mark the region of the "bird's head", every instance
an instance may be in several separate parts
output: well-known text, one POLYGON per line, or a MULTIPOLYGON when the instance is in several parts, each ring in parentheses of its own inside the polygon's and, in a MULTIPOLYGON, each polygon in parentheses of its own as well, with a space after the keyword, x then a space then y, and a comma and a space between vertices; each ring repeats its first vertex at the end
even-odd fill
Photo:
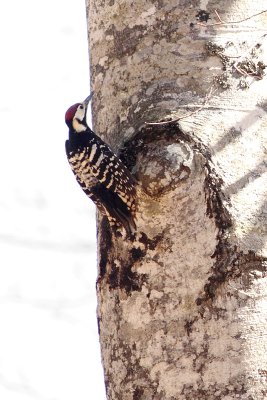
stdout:
POLYGON ((84 132, 88 127, 86 119, 87 117, 87 109, 90 101, 93 95, 93 93, 92 93, 81 103, 77 103, 73 105, 66 111, 65 116, 65 121, 70 130, 74 131, 78 133, 84 132))

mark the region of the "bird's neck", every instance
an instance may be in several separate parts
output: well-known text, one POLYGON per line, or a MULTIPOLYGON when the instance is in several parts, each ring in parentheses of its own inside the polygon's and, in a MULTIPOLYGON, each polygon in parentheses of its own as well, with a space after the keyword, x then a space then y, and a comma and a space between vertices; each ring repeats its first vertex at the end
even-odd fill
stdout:
POLYGON ((88 126, 85 131, 79 132, 76 131, 71 127, 69 131, 69 142, 71 143, 75 146, 81 146, 83 147, 88 145, 88 143, 94 134, 88 126))

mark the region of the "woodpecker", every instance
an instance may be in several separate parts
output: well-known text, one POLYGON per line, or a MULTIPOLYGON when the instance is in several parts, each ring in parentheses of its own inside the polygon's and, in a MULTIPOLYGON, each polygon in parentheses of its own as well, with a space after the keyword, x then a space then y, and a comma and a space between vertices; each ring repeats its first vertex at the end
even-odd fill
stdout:
POLYGON ((118 230, 123 226, 129 237, 135 232, 136 228, 134 217, 136 206, 136 187, 134 178, 126 167, 106 143, 91 130, 87 124, 87 109, 93 94, 91 94, 81 103, 76 103, 67 110, 65 116, 65 121, 69 129, 69 138, 65 144, 66 152, 69 164, 79 184, 85 193, 95 204, 100 212, 107 217, 112 229, 118 230))

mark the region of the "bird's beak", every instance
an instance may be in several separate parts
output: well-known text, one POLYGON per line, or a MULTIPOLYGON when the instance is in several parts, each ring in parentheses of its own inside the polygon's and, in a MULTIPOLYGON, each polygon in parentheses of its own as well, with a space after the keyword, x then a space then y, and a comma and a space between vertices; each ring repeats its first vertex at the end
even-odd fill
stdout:
POLYGON ((93 96, 94 92, 92 92, 83 102, 83 104, 85 105, 86 109, 93 96))

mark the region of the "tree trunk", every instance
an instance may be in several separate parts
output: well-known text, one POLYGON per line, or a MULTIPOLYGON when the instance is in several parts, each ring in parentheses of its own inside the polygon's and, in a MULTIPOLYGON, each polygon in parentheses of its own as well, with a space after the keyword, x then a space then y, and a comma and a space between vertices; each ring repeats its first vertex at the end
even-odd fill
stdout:
POLYGON ((267 21, 267 13, 263 13, 239 23, 214 25, 217 21, 215 9, 223 21, 239 21, 263 11, 266 5, 264 1, 164 1, 88 0, 89 41, 91 65, 91 80, 94 92, 93 113, 94 130, 116 151, 147 192, 139 191, 136 217, 137 233, 133 240, 112 234, 105 218, 99 218, 98 239, 98 257, 99 275, 97 285, 99 329, 108 400, 239 399, 265 399, 267 395, 267 280, 265 276, 267 255, 266 224, 267 209, 266 198, 267 185, 265 132, 267 123, 266 80, 263 75, 266 59, 266 38, 264 29, 267 21), (155 125, 144 123, 171 120, 177 121, 155 125))

